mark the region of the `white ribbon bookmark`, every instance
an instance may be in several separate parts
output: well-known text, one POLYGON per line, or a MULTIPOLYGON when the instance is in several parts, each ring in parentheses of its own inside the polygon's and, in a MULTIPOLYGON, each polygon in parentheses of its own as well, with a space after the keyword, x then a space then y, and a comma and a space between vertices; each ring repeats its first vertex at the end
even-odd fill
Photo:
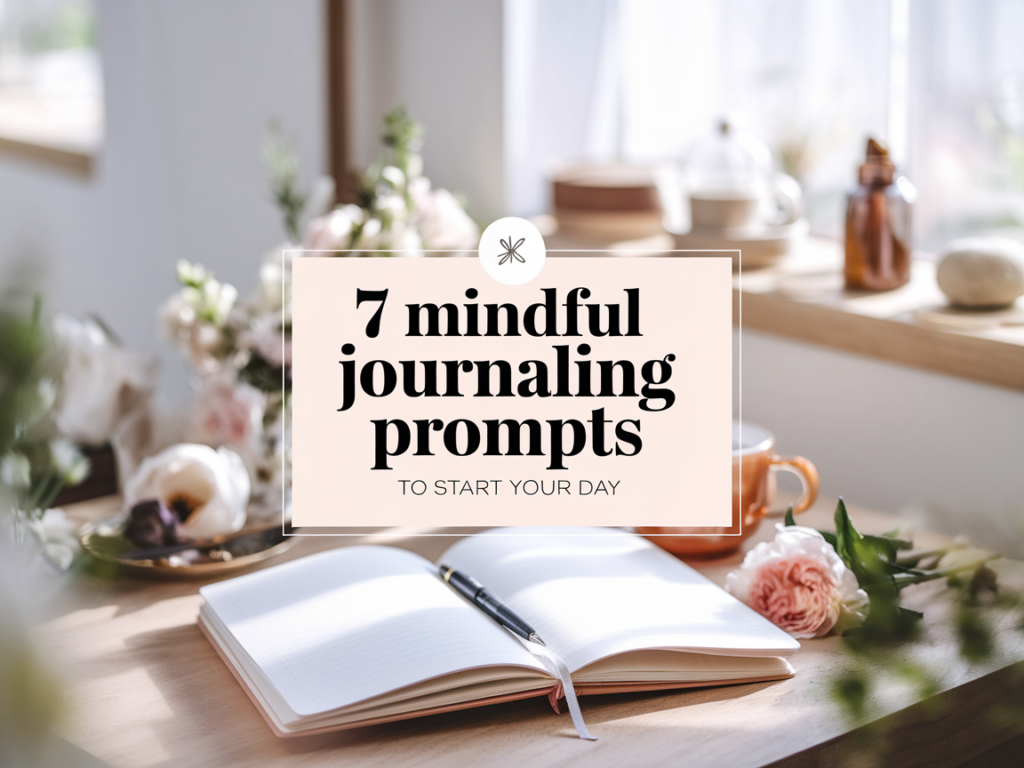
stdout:
POLYGON ((583 719, 568 668, 564 661, 553 652, 537 643, 529 641, 522 642, 531 653, 545 661, 550 670, 559 680, 566 699, 573 724, 580 738, 588 740, 597 740, 597 737, 590 734, 583 719))

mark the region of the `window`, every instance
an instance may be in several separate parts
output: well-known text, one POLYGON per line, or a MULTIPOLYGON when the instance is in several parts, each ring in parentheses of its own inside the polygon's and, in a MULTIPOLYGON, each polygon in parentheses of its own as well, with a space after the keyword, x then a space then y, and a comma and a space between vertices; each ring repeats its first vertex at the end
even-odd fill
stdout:
POLYGON ((512 155, 511 204, 519 213, 535 213, 545 205, 544 171, 549 163, 585 157, 654 163, 682 159, 694 141, 710 133, 721 115, 735 115, 772 150, 776 165, 800 180, 813 232, 838 236, 842 230, 846 191, 854 184, 868 135, 883 139, 920 192, 915 214, 915 248, 935 251, 953 237, 998 229, 1024 235, 1024 48, 1018 41, 1024 25, 1024 3, 1005 0, 604 0, 510 0, 506 12, 510 103, 506 120, 512 155), (571 106, 573 119, 552 118, 571 106), (561 94, 545 83, 563 83, 561 94))
POLYGON ((925 246, 940 246, 953 236, 995 229, 1019 237, 1024 226, 1024 50, 1020 37, 1024 24, 1024 4, 1010 0, 941 0, 926 2, 917 1, 911 8, 908 165, 922 196, 917 222, 925 246))
POLYGON ((48 157, 71 167, 83 166, 74 157, 88 158, 99 146, 102 136, 103 115, 101 67, 96 45, 95 9, 91 0, 0 0, 0 147, 42 158, 48 157))

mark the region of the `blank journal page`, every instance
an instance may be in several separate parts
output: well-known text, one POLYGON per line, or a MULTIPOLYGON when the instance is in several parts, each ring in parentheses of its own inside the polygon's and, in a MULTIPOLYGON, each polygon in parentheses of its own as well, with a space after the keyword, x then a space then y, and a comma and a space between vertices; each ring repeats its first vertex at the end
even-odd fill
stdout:
POLYGON ((685 564, 642 538, 614 528, 512 528, 497 530, 455 543, 440 560, 475 577, 533 626, 552 650, 563 658, 572 672, 611 654, 650 648, 675 649, 740 656, 787 656, 800 647, 796 641, 685 564))
POLYGON ((357 546, 333 550, 203 588, 199 591, 252 662, 258 666, 297 715, 308 716, 344 707, 412 684, 462 670, 497 665, 518 665, 543 671, 543 666, 508 634, 442 583, 429 562, 407 551, 391 547, 357 546))

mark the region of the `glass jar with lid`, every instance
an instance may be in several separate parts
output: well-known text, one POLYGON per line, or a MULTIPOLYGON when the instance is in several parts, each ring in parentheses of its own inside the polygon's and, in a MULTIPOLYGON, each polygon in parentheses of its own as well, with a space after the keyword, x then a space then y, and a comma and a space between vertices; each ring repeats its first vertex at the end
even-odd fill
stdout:
POLYGON ((685 166, 684 179, 690 203, 692 228, 697 229, 726 229, 791 223, 798 217, 800 186, 790 177, 773 173, 771 155, 767 147, 753 135, 737 130, 731 121, 722 119, 713 134, 695 145, 685 166))

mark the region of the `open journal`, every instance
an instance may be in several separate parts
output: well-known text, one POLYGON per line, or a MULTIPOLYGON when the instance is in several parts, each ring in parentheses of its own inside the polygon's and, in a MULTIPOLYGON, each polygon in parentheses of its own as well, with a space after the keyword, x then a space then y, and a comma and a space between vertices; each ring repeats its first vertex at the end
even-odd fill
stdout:
MULTIPOLYGON (((534 696, 549 696, 555 705, 563 690, 555 673, 522 642, 442 582, 435 564, 403 549, 383 546, 352 546, 329 551, 202 588, 199 624, 278 736, 286 737, 365 725, 534 696)), ((640 537, 611 528, 506 528, 463 539, 447 550, 438 561, 473 576, 538 631, 550 650, 566 662, 577 695, 701 686, 780 679, 794 674, 785 658, 800 647, 796 641, 683 563, 640 537)))

